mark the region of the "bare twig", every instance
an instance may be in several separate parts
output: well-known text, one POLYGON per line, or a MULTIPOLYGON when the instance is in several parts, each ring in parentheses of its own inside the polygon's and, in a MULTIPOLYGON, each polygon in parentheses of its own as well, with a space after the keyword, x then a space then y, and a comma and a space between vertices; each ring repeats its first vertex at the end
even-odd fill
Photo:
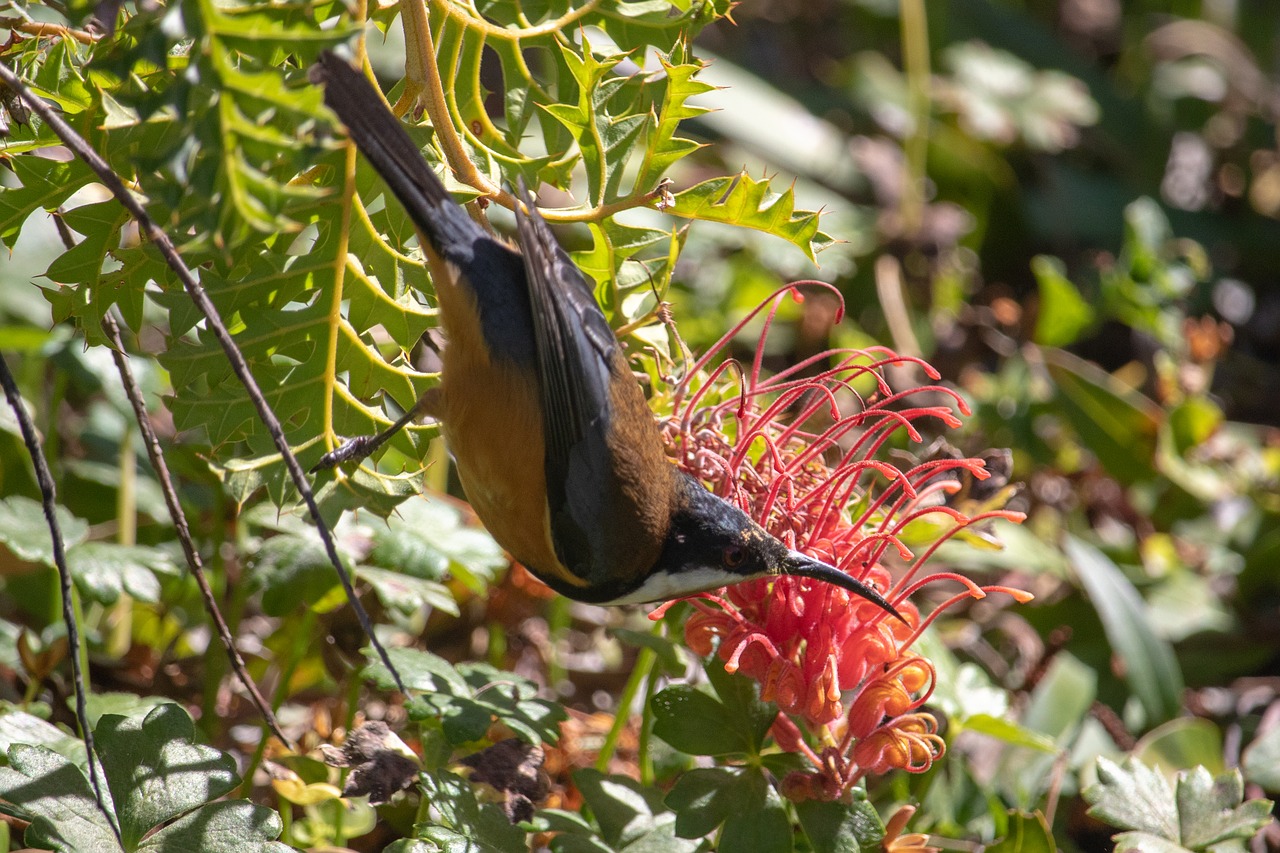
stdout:
POLYGON ((51 535, 53 556, 59 578, 62 603, 62 614, 67 634, 75 691, 76 716, 86 748, 90 781, 94 791, 97 806, 123 848, 120 829, 104 802, 92 731, 89 724, 86 703, 88 686, 81 662, 81 641, 75 617, 72 580, 66 560, 63 538, 56 515, 56 494, 54 481, 47 465, 35 428, 22 403, 21 395, 4 358, 0 354, 0 383, 13 410, 34 468, 41 493, 44 513, 51 535))
POLYGON ((311 487, 287 440, 280 425, 212 301, 178 254, 167 234, 154 223, 141 205, 100 155, 50 107, 32 94, 23 81, 4 64, 0 62, 0 79, 22 98, 32 110, 43 119, 64 144, 87 164, 138 223, 140 229, 156 247, 182 283, 189 296, 198 307, 221 346, 235 374, 244 387, 262 422, 267 428, 292 480, 308 509, 330 560, 362 627, 383 664, 392 676, 400 692, 407 693, 401 677, 375 633, 369 615, 357 597, 350 574, 342 564, 331 532, 322 518, 311 487))
POLYGON ((155 471, 188 566, 197 583, 207 611, 227 652, 232 667, 273 734, 291 751, 295 747, 283 732, 272 710, 249 675, 245 663, 236 646, 229 627, 219 609, 216 599, 205 574, 202 560, 192 541, 191 534, 157 436, 147 415, 145 401, 129 366, 117 321, 109 313, 103 317, 103 325, 113 349, 112 354, 144 440, 148 456, 155 471))

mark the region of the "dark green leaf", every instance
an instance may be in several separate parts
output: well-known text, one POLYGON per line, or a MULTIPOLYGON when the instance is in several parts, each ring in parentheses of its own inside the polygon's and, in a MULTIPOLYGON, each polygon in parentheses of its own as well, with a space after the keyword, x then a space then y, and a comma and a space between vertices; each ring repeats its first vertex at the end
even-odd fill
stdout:
POLYGON ((1183 682, 1177 660, 1170 646, 1154 632, 1145 604, 1133 586, 1115 564, 1098 549, 1069 535, 1064 542, 1064 551, 1071 561, 1101 620, 1112 648, 1124 662, 1125 677, 1148 714, 1149 722, 1162 722, 1174 716, 1180 708, 1183 682))
POLYGON ((802 829, 816 853, 859 853, 863 850, 877 850, 886 830, 875 808, 862 797, 857 797, 852 803, 828 802, 812 800, 797 803, 795 807, 802 829))

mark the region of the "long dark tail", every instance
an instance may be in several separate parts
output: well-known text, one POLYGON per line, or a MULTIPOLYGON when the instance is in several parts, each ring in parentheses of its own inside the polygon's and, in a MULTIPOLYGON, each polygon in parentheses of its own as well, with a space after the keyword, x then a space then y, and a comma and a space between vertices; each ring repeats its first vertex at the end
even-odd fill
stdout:
POLYGON ((383 98, 364 74, 333 53, 324 51, 310 73, 311 81, 324 86, 324 101, 346 125, 349 136, 404 206, 411 219, 440 255, 447 260, 465 265, 470 259, 475 242, 489 237, 451 197, 439 179, 432 171, 398 119, 386 108, 383 98))

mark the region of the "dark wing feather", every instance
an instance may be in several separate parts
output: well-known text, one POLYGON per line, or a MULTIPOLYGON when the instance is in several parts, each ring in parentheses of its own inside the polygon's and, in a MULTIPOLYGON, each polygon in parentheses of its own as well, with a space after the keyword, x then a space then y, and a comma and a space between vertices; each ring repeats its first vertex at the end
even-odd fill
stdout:
POLYGON ((588 577, 617 560, 619 514, 617 474, 608 440, 612 416, 610 386, 618 342, 596 302, 588 281, 559 245, 529 199, 529 213, 517 212, 518 236, 528 280, 542 396, 547 488, 553 538, 561 561, 578 575, 588 577))
POLYGON ((481 227, 457 204, 434 173, 398 119, 385 107, 382 98, 365 75, 338 56, 325 50, 312 70, 312 81, 324 84, 324 102, 340 117, 355 144, 401 202, 420 233, 437 255, 456 266, 460 278, 474 291, 486 342, 492 351, 522 364, 532 364, 534 344, 530 332, 528 296, 522 264, 516 253, 481 227))

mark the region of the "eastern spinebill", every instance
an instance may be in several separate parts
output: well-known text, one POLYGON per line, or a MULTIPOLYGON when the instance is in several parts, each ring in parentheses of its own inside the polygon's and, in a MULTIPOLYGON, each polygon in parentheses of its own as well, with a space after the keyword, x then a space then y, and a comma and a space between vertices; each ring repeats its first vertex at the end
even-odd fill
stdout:
MULTIPOLYGON (((326 52, 312 71, 313 80, 324 85, 324 100, 346 126, 348 135, 398 199, 416 227, 427 261, 446 337, 439 384, 397 426, 422 413, 438 418, 468 499, 497 542, 541 580, 568 598, 595 603, 620 604, 667 600, 752 579, 787 575, 817 579, 851 591, 901 619, 881 594, 842 571, 785 546, 735 506, 716 496, 667 458, 658 425, 585 276, 559 246, 529 197, 517 209, 515 246, 491 234, 454 201, 368 78, 336 55, 326 52)), ((322 465, 365 455, 385 438, 385 434, 330 453, 322 465)))

